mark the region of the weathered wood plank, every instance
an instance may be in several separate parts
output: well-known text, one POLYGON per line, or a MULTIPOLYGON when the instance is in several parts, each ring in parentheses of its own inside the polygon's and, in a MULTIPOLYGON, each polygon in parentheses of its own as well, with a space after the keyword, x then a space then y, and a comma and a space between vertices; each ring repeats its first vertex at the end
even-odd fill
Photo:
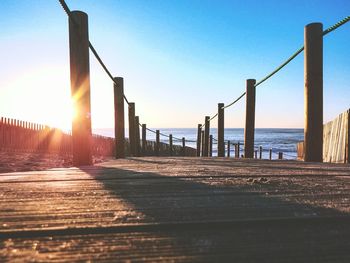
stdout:
POLYGON ((182 227, 168 228, 161 230, 135 231, 116 233, 111 232, 100 234, 56 236, 52 235, 45 237, 7 239, 2 241, 0 251, 0 260, 5 261, 15 260, 22 261, 85 261, 89 260, 117 262, 134 261, 162 262, 167 261, 194 262, 212 261, 219 262, 225 261, 254 262, 348 262, 350 258, 348 251, 350 243, 350 232, 347 222, 335 222, 305 222, 299 223, 283 222, 277 223, 265 222, 258 224, 248 224, 226 225, 215 224, 208 226, 194 225, 182 227))
POLYGON ((212 158, 169 158, 144 157, 110 161, 98 166, 35 172, 0 174, 0 261, 25 260, 29 259, 45 261, 49 259, 71 261, 91 259, 113 261, 117 256, 119 260, 178 261, 223 260, 227 259, 254 260, 265 255, 266 262, 271 262, 275 253, 292 262, 313 258, 322 260, 333 259, 346 262, 349 256, 344 251, 344 246, 348 247, 350 229, 348 225, 350 206, 350 166, 342 164, 321 164, 300 162, 212 158))

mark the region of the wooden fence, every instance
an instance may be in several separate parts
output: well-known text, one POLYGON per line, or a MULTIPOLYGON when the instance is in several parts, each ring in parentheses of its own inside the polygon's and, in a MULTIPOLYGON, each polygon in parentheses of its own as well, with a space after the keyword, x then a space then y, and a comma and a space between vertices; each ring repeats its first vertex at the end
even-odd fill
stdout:
MULTIPOLYGON (((0 150, 30 152, 55 153, 57 154, 72 155, 72 135, 59 129, 39 124, 1 117, 0 122, 0 150)), ((92 153, 96 156, 115 156, 115 142, 114 138, 92 134, 92 153)), ((196 150, 189 147, 184 148, 179 145, 173 145, 171 152, 169 144, 163 143, 159 143, 159 148, 158 155, 163 156, 195 156, 196 150)), ((156 152, 157 143, 153 141, 147 141, 143 154, 148 156, 157 155, 156 152)), ((130 155, 130 149, 129 140, 125 138, 125 151, 128 157, 130 155)))
MULTIPOLYGON (((346 111, 333 120, 327 123, 323 127, 323 162, 344 163, 350 163, 349 149, 350 133, 350 110, 346 111)), ((298 159, 304 160, 304 142, 299 142, 297 145, 298 159)))
MULTIPOLYGON (((29 122, 6 118, 2 117, 0 120, 0 149, 3 150, 16 151, 31 152, 54 153, 72 155, 72 137, 70 133, 64 132, 62 130, 44 125, 29 122)), ((114 139, 108 137, 97 135, 92 135, 92 150, 94 155, 107 156, 112 156, 114 152, 114 139)))

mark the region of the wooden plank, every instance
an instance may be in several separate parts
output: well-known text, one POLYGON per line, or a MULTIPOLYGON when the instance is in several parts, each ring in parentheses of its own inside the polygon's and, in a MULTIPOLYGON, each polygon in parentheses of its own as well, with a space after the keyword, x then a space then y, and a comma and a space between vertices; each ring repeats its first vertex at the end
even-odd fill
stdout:
POLYGON ((121 260, 186 260, 193 261, 209 259, 213 260, 238 259, 264 255, 267 263, 277 255, 292 261, 313 258, 326 261, 334 258, 345 262, 350 255, 343 250, 349 246, 350 178, 349 165, 304 163, 293 161, 275 161, 244 159, 204 158, 166 158, 145 157, 139 158, 120 159, 104 163, 97 166, 36 172, 0 174, 0 261, 22 261, 56 259, 70 261, 90 259, 105 259, 110 262, 117 257, 121 260))
POLYGON ((349 136, 348 128, 349 124, 349 111, 348 111, 341 114, 336 118, 332 121, 329 122, 324 125, 323 142, 324 140, 323 147, 323 159, 325 162, 346 163, 347 161, 348 136, 349 136))
POLYGON ((116 233, 111 232, 100 234, 40 237, 34 238, 15 238, 4 240, 0 252, 0 260, 5 261, 15 260, 20 261, 29 261, 34 259, 38 261, 64 261, 71 262, 76 260, 85 261, 106 261, 110 262, 141 261, 153 262, 158 261, 214 261, 218 262, 227 261, 252 262, 348 262, 350 258, 348 251, 350 233, 346 223, 342 222, 335 224, 331 222, 319 224, 314 222, 299 224, 291 224, 288 222, 275 225, 268 224, 240 225, 215 224, 210 226, 192 225, 188 227, 170 227, 161 231, 135 231, 116 233))

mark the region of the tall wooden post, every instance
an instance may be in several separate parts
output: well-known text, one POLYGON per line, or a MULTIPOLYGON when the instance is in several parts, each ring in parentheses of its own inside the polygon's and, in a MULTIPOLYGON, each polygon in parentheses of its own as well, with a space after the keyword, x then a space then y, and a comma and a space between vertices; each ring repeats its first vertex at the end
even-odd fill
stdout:
POLYGON ((147 155, 147 149, 146 134, 146 124, 142 124, 142 155, 145 156, 147 155))
POLYGON ((224 103, 218 103, 218 147, 217 145, 218 153, 218 157, 223 157, 225 156, 225 152, 224 133, 224 111, 223 106, 224 108, 224 103))
POLYGON ((212 157, 213 145, 213 135, 210 135, 209 140, 209 157, 212 157))
POLYGON ((350 110, 348 110, 348 125, 347 132, 348 130, 347 135, 347 147, 345 151, 346 151, 346 154, 347 158, 346 163, 350 164, 350 110))
POLYGON ((141 150, 140 133, 139 120, 139 116, 135 116, 135 154, 136 156, 140 156, 141 154, 141 150))
POLYGON ((155 151, 155 155, 158 156, 159 156, 160 146, 160 131, 158 130, 156 130, 156 138, 155 151))
POLYGON ((201 144, 202 142, 201 151, 201 156, 204 157, 205 155, 204 156, 204 151, 205 137, 203 129, 201 132, 201 144))
POLYGON ((74 11, 70 13, 75 21, 69 18, 69 37, 70 59, 70 69, 71 91, 71 95, 73 100, 75 112, 76 113, 72 123, 73 160, 73 166, 92 165, 92 153, 91 146, 92 142, 91 119, 90 90, 89 56, 88 20, 88 17, 86 13, 79 11, 74 11))
POLYGON ((230 141, 227 141, 227 157, 230 157, 230 141))
POLYGON ((304 61, 304 75, 305 87, 304 91, 305 97, 304 101, 305 103, 305 121, 304 138, 305 156, 303 160, 313 162, 323 162, 323 25, 320 23, 313 23, 305 26, 304 37, 304 46, 305 50, 304 61))
POLYGON ((131 156, 135 156, 136 155, 136 151, 135 134, 135 103, 131 102, 130 101, 128 110, 129 126, 129 136, 130 154, 131 156))
POLYGON ((186 156, 185 139, 186 138, 182 137, 182 156, 186 156))
POLYGON ((198 124, 197 137, 197 149, 196 149, 197 151, 196 156, 199 157, 200 157, 201 151, 201 139, 202 129, 202 125, 200 124, 198 124))
POLYGON ((204 155, 202 156, 208 157, 209 149, 209 138, 210 124, 209 120, 210 118, 211 117, 207 116, 205 118, 205 122, 204 139, 204 155))
POLYGON ((255 86, 256 80, 254 79, 248 79, 246 83, 246 115, 245 126, 244 135, 245 143, 244 141, 245 147, 244 146, 245 153, 245 158, 253 158, 254 152, 254 141, 255 119, 255 86))
POLYGON ((173 137, 171 133, 169 136, 169 155, 172 156, 173 156, 173 137))
POLYGON ((124 87, 123 78, 119 77, 115 77, 117 78, 114 78, 115 83, 114 84, 114 109, 115 131, 115 158, 124 158, 125 156, 125 132, 124 109, 124 100, 123 96, 124 92, 124 87))
POLYGON ((238 140, 237 145, 237 158, 240 158, 240 143, 238 140))

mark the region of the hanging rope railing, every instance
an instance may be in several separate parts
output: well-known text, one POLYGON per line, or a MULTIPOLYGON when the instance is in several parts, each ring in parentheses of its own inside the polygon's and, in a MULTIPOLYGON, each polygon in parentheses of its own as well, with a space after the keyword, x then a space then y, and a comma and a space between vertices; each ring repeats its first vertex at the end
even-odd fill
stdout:
MULTIPOLYGON (((89 42, 89 47, 91 51, 94 55, 97 60, 104 70, 105 72, 112 81, 113 83, 117 85, 116 81, 114 80, 113 76, 99 55, 94 47, 90 41, 89 42)), ((70 10, 68 6, 65 2, 64 0, 59 0, 59 2, 65 12, 71 20, 73 23, 77 25, 77 23, 72 15, 70 10)), ((130 103, 124 93, 123 96, 123 97, 127 104, 130 105, 130 103)), ((160 133, 160 135, 168 138, 171 136, 163 133, 160 133)), ((182 141, 182 139, 175 137, 173 137, 173 140, 180 141, 182 141)), ((146 128, 149 131, 153 133, 156 133, 156 131, 146 128)), ((191 142, 195 142, 197 141, 190 140, 186 140, 184 141, 191 142)), ((139 125, 142 127, 142 126, 140 123, 139 125)))
MULTIPOLYGON (((300 48, 294 53, 284 62, 274 70, 256 83, 255 86, 256 87, 260 85, 276 74, 278 72, 287 65, 295 58, 304 50, 304 46, 300 48)), ((323 31, 323 36, 324 36, 340 27, 341 26, 350 21, 350 16, 347 16, 347 17, 341 20, 335 24, 323 31)), ((227 105, 221 108, 222 109, 226 109, 232 106, 236 103, 246 95, 246 91, 236 99, 227 105)), ((218 116, 218 113, 214 114, 209 120, 210 121, 214 119, 218 116)), ((201 126, 205 128, 205 123, 201 126)))
MULTIPOLYGON (((277 73, 292 61, 304 50, 304 46, 302 46, 285 61, 279 66, 270 73, 260 80, 253 85, 256 87, 260 85, 269 79, 277 73)), ((118 84, 113 77, 111 73, 105 64, 92 44, 89 39, 89 48, 105 72, 115 85, 119 85, 118 84)), ((323 36, 324 36, 332 32, 346 23, 350 21, 350 17, 349 15, 335 24, 323 31, 323 36)), ((74 18, 69 8, 64 0, 59 0, 59 2, 65 12, 73 23, 77 25, 77 23, 74 18)), ((243 98, 247 94, 244 91, 239 97, 227 105, 222 107, 221 110, 227 109, 235 104, 243 98)), ((213 114, 213 116, 209 118, 209 123, 217 117, 219 113, 213 114)), ((159 135, 170 138, 170 135, 159 132, 159 135)), ((123 98, 129 106, 130 104, 124 93, 123 98)), ((177 141, 182 141, 183 139, 175 137, 171 137, 177 141)), ((148 131, 156 134, 157 132, 151 129, 146 128, 148 131)), ((185 140, 188 142, 195 142, 197 141, 191 140, 185 140)), ((206 126, 206 123, 202 124, 202 128, 206 126)), ((213 138, 214 142, 218 140, 213 138)), ((141 127, 143 125, 139 124, 141 127)))
MULTIPOLYGON (((92 52, 97 60, 100 64, 113 83, 117 84, 114 79, 112 75, 101 58, 92 44, 89 39, 89 47, 92 52)), ((61 5, 65 12, 74 24, 77 25, 77 23, 72 15, 70 10, 64 0, 59 0, 60 5, 61 5)), ((124 100, 125 100, 128 105, 129 103, 129 102, 126 96, 123 93, 124 100)))
MULTIPOLYGON (((159 136, 160 135, 164 137, 170 138, 170 133, 169 135, 164 133, 159 132, 159 136)), ((172 139, 175 141, 182 141, 182 139, 174 136, 172 136, 172 139)), ((156 131, 146 127, 146 130, 155 134, 157 133, 156 131)), ((194 143, 198 141, 185 139, 186 142, 190 142, 194 143)), ((141 123, 137 124, 141 127, 142 127, 142 124, 141 123)))

